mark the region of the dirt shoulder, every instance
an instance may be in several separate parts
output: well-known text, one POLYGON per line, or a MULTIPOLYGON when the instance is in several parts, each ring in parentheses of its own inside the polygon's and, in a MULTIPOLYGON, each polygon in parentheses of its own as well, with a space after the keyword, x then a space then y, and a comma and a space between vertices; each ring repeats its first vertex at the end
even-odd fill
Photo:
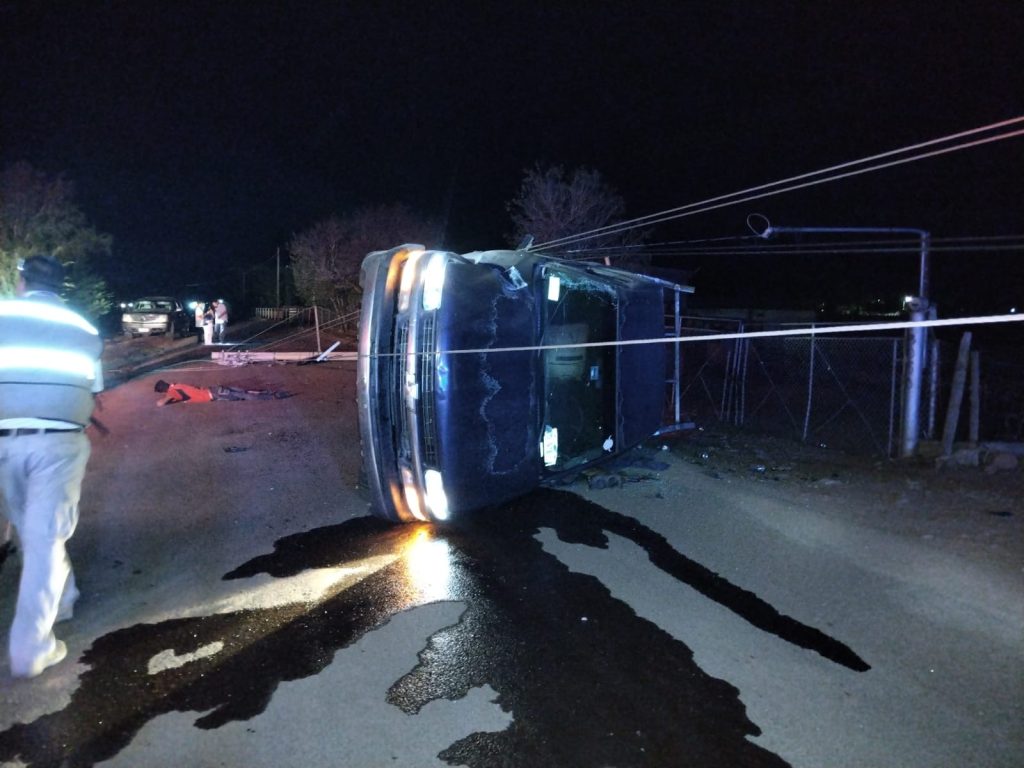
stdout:
POLYGON ((997 561, 1024 574, 1024 470, 986 471, 984 467, 951 466, 937 467, 934 460, 922 459, 889 461, 845 454, 841 452, 765 436, 752 435, 729 429, 706 429, 685 433, 671 444, 673 453, 710 477, 742 483, 762 494, 786 497, 793 502, 879 530, 929 540, 934 545, 987 561, 997 561))

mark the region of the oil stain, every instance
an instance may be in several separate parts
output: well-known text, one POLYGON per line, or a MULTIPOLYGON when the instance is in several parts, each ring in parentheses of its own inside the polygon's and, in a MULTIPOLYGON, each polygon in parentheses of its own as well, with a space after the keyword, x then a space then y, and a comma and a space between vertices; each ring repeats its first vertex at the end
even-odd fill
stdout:
POLYGON ((205 712, 194 725, 206 730, 263 713, 279 683, 314 676, 332 662, 335 654, 401 611, 438 600, 458 600, 468 606, 458 622, 433 634, 414 668, 391 686, 387 700, 410 715, 437 698, 455 699, 486 683, 498 692, 497 704, 515 716, 508 730, 474 734, 452 744, 438 756, 451 764, 482 766, 786 766, 786 761, 748 740, 761 732, 748 718, 736 688, 701 671, 688 647, 613 597, 597 578, 571 571, 540 545, 536 533, 552 528, 563 541, 605 548, 608 532, 632 540, 646 551, 652 564, 765 631, 857 672, 870 667, 843 643, 778 612, 767 603, 674 550, 663 537, 632 518, 605 509, 570 493, 544 489, 462 524, 444 527, 391 526, 368 517, 283 538, 272 553, 252 559, 224 577, 236 580, 263 573, 280 578, 378 555, 399 555, 390 564, 314 606, 299 604, 127 627, 99 638, 80 660, 89 667, 65 709, 0 733, 0 760, 20 759, 31 766, 89 766, 118 754, 147 721, 167 712, 205 712), (150 661, 160 655, 176 661, 151 672, 150 661))

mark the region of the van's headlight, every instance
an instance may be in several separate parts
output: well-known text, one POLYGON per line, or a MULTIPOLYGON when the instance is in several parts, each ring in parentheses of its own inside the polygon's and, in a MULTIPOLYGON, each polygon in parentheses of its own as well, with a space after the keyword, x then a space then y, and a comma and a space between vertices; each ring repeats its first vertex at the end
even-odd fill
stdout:
POLYGON ((404 496, 408 507, 411 514, 417 519, 425 522, 427 518, 424 515, 421 507, 419 491, 416 484, 412 471, 407 467, 402 466, 401 472, 404 496))
POLYGON ((430 258, 423 271, 422 284, 422 304, 425 311, 437 310, 441 303, 446 269, 447 259, 444 253, 435 253, 430 258))
POLYGON ((424 254, 424 251, 418 249, 408 252, 402 267, 398 298, 398 312, 404 312, 408 309, 413 288, 417 273, 417 265, 419 261, 424 254))
POLYGON ((447 498, 443 486, 441 473, 436 470, 429 469, 424 472, 425 497, 426 505, 435 520, 448 520, 449 512, 447 498))

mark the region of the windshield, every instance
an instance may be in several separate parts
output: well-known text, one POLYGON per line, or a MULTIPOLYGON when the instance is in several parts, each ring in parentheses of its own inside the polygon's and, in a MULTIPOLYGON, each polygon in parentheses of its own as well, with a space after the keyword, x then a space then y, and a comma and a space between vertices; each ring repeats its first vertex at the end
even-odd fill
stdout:
POLYGON ((172 303, 168 301, 145 299, 136 302, 133 309, 140 311, 157 311, 168 312, 173 311, 172 303))
MULTIPOLYGON (((565 347, 543 351, 545 391, 542 451, 546 467, 551 471, 561 471, 596 459, 613 445, 615 433, 616 346, 600 347, 565 347)), ((541 288, 543 305, 542 346, 616 341, 617 313, 617 296, 611 287, 567 268, 547 268, 541 288)))

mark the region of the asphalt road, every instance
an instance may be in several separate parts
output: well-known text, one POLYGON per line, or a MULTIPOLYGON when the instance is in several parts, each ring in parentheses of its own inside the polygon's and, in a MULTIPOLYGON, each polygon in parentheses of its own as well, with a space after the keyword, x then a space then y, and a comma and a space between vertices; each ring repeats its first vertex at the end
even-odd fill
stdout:
MULTIPOLYGON (((32 681, 16 681, 0 670, 0 759, 4 765, 381 766, 1016 766, 1024 763, 1024 616, 1020 560, 994 559, 914 533, 870 525, 870 509, 851 519, 819 495, 716 477, 668 450, 652 457, 665 463, 616 490, 546 489, 464 525, 389 527, 369 517, 361 489, 352 363, 224 367, 206 361, 142 375, 108 391, 100 414, 111 434, 93 436, 94 451, 83 492, 81 523, 69 547, 83 593, 73 620, 58 627, 70 658, 32 681), (225 383, 292 390, 288 400, 155 407, 157 377, 200 385, 225 383)), ((16 557, 0 566, 0 620, 9 624, 16 586, 16 557)))

